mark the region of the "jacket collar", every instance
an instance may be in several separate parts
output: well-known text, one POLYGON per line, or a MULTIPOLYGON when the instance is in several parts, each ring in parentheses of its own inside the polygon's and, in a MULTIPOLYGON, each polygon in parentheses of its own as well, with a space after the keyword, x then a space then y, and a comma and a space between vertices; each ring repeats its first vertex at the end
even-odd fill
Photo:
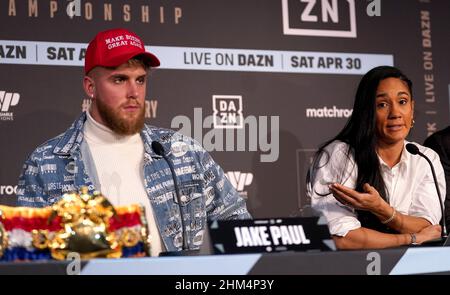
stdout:
POLYGON ((83 139, 83 127, 86 120, 86 115, 84 111, 79 118, 73 122, 69 129, 65 131, 53 150, 53 153, 59 155, 70 155, 75 153, 80 150, 80 145, 83 139))
MULTIPOLYGON (((73 122, 69 129, 64 132, 55 147, 53 153, 58 155, 67 156, 75 154, 80 152, 80 146, 83 140, 84 136, 83 130, 87 117, 84 111, 79 118, 73 122)), ((156 132, 156 128, 145 125, 140 134, 144 142, 144 146, 145 154, 153 158, 162 158, 154 152, 151 147, 151 142, 155 140, 161 140, 156 132)))

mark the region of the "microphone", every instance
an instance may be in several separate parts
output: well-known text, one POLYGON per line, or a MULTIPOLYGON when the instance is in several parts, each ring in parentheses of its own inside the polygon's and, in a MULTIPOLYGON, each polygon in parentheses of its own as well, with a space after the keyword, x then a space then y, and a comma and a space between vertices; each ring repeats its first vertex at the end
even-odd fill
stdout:
POLYGON ((441 227, 441 236, 444 240, 448 236, 445 222, 445 216, 444 207, 442 203, 441 194, 439 189, 434 167, 432 163, 428 157, 420 151, 418 147, 411 143, 406 144, 406 146, 408 152, 414 155, 418 155, 426 159, 429 164, 431 168, 432 173, 434 182, 438 196, 439 200, 439 202, 442 214, 442 217, 440 221, 441 227))
POLYGON ((184 219, 184 214, 181 205, 181 198, 177 180, 172 161, 168 158, 165 150, 162 144, 157 141, 153 141, 151 144, 152 149, 157 155, 162 156, 169 166, 173 180, 180 214, 182 230, 182 251, 175 251, 161 252, 159 256, 168 256, 189 255, 188 247, 186 235, 186 229, 184 219))

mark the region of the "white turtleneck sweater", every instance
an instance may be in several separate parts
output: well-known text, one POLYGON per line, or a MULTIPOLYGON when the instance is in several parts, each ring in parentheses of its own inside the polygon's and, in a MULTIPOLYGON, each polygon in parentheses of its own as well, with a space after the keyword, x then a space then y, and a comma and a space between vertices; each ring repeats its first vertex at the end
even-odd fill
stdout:
POLYGON ((87 118, 84 128, 84 137, 91 152, 96 169, 101 192, 114 206, 136 203, 144 205, 149 228, 151 248, 151 256, 157 256, 162 250, 162 241, 155 220, 151 205, 145 189, 143 170, 144 160, 144 147, 142 139, 139 133, 129 136, 125 136, 117 135, 107 127, 95 121, 87 111, 87 118))

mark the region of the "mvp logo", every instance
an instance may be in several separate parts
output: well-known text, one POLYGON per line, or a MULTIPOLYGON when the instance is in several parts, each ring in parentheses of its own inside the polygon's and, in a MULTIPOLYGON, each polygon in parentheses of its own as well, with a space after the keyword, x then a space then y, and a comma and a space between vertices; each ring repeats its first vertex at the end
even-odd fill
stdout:
POLYGON ((230 171, 226 173, 226 174, 230 182, 233 186, 238 192, 242 192, 243 191, 245 186, 249 186, 252 183, 253 179, 253 174, 251 173, 242 173, 239 171, 230 171))
POLYGON ((20 94, 16 93, 7 93, 4 91, 0 91, 0 112, 8 112, 10 107, 12 106, 16 106, 19 102, 20 96, 20 94))
POLYGON ((334 37, 357 38, 356 25, 355 0, 282 0, 283 34, 288 35, 319 36, 334 37))

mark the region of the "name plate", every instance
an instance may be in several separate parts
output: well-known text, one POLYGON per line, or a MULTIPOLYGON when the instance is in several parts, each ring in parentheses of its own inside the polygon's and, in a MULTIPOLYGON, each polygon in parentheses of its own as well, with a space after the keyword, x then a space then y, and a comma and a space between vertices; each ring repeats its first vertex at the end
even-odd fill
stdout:
POLYGON ((214 254, 253 253, 282 252, 287 251, 328 251, 336 249, 325 222, 319 221, 319 217, 297 217, 295 218, 277 218, 245 220, 221 220, 209 222, 209 238, 214 254))

